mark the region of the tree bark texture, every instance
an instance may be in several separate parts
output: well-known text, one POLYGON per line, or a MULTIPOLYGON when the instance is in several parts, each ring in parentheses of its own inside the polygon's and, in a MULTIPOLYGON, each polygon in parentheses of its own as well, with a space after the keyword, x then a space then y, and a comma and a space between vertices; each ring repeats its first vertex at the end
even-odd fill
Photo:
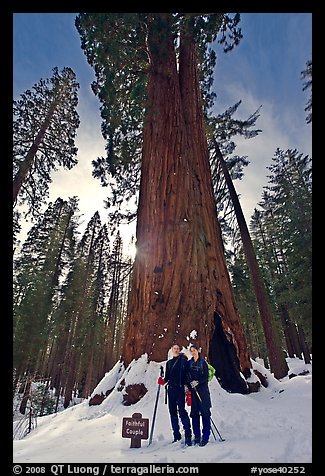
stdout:
POLYGON ((187 346, 192 342, 202 347, 203 354, 209 355, 209 343, 214 331, 214 313, 216 309, 221 316, 223 325, 232 335, 239 359, 241 371, 249 374, 251 366, 245 339, 234 300, 229 276, 226 265, 219 224, 217 220, 203 116, 194 42, 190 35, 184 33, 180 44, 179 70, 177 69, 174 39, 169 27, 169 14, 155 15, 149 27, 148 43, 151 60, 148 89, 148 103, 145 121, 140 190, 137 225, 137 253, 134 264, 130 302, 128 326, 123 353, 123 359, 126 365, 146 352, 150 360, 166 360, 168 350, 174 342, 187 346))

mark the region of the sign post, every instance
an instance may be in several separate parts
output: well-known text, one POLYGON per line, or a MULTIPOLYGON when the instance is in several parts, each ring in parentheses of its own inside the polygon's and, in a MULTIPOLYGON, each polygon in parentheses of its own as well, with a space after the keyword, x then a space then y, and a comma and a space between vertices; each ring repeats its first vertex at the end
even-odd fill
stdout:
POLYGON ((133 448, 141 448, 141 439, 148 439, 149 419, 147 418, 142 418, 142 413, 134 413, 131 418, 124 417, 122 421, 122 438, 131 438, 131 442, 130 447, 133 448))

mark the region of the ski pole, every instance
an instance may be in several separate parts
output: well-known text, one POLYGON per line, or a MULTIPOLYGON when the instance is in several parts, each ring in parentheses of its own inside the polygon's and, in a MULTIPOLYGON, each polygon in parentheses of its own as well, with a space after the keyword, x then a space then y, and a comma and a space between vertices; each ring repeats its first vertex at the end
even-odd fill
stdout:
MULTIPOLYGON (((220 441, 225 441, 225 439, 223 439, 220 433, 211 416, 210 415, 210 420, 217 432, 219 436, 220 441)), ((198 398, 202 404, 202 400, 195 386, 194 389, 198 398)), ((213 434, 213 430, 212 432, 212 433, 215 438, 214 432, 213 434)), ((211 429, 212 431, 212 426, 211 429)))
POLYGON ((212 418, 210 416, 211 422, 214 426, 219 436, 220 441, 225 441, 224 437, 223 439, 222 437, 212 418))
MULTIPOLYGON (((158 403, 160 390, 161 385, 159 383, 158 385, 156 397, 156 398, 153 415, 152 419, 152 423, 151 427, 149 440, 148 445, 148 446, 152 443, 152 439, 153 435, 154 427, 156 416, 158 403)), ((164 371, 162 366, 160 366, 160 376, 163 377, 164 375, 164 371)))
POLYGON ((211 432, 215 440, 217 440, 216 436, 214 432, 214 428, 213 430, 212 425, 210 429, 211 429, 211 432))

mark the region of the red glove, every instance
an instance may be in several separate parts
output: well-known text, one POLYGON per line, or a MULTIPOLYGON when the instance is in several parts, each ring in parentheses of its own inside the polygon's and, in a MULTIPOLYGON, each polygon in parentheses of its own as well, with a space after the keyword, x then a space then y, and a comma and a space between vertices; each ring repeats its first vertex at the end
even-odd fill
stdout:
POLYGON ((192 404, 192 395, 190 390, 188 390, 186 396, 186 404, 189 406, 193 405, 192 404))
POLYGON ((160 385, 165 385, 166 382, 165 381, 163 377, 159 376, 157 384, 158 383, 160 385))

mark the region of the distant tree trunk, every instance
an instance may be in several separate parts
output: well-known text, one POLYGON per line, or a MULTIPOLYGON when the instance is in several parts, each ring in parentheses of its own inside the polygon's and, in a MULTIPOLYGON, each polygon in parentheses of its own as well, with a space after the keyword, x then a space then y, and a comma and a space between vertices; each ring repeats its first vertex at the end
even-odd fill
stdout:
POLYGON ((281 342, 271 310, 269 299, 261 274, 257 261, 254 249, 244 215, 236 192, 226 164, 216 141, 215 142, 216 153, 220 163, 229 191, 233 203, 236 216, 241 235, 244 250, 248 265, 262 322, 268 351, 271 370, 276 378, 280 379, 287 375, 289 369, 283 352, 281 346, 281 342))
POLYGON ((249 351, 252 358, 255 358, 257 354, 255 351, 254 346, 252 341, 250 325, 247 321, 244 326, 245 334, 249 351))
POLYGON ((305 336, 303 329, 299 324, 298 327, 298 332, 301 348, 304 356, 304 360, 306 364, 310 364, 311 363, 310 352, 306 341, 305 336))
POLYGON ((121 272, 122 250, 122 243, 119 234, 115 241, 114 245, 114 249, 112 255, 112 267, 111 267, 113 274, 112 278, 111 291, 109 301, 109 318, 111 331, 111 335, 110 350, 109 360, 114 364, 117 359, 117 338, 120 312, 121 312, 119 303, 121 290, 121 272))
POLYGON ((90 356, 89 354, 88 364, 84 381, 84 384, 82 388, 82 398, 87 398, 90 394, 92 390, 93 377, 94 363, 94 349, 93 346, 90 350, 90 356))
POLYGON ((90 394, 93 388, 94 376, 94 365, 96 342, 96 336, 98 315, 97 312, 97 305, 99 297, 100 291, 100 282, 102 262, 103 258, 103 253, 104 241, 102 238, 100 245, 99 252, 99 256, 97 268, 96 285, 96 290, 93 302, 92 316, 91 319, 92 323, 90 329, 88 337, 90 344, 90 354, 88 358, 88 364, 86 370, 86 374, 84 380, 84 384, 82 390, 82 397, 87 398, 90 394))
POLYGON ((295 356, 301 359, 302 348, 298 331, 296 324, 293 323, 286 305, 281 304, 280 308, 281 318, 285 336, 288 353, 289 357, 293 358, 295 356))
POLYGON ((129 291, 129 278, 125 284, 124 282, 123 288, 121 293, 122 297, 122 302, 120 308, 119 322, 117 327, 116 340, 116 354, 117 360, 120 356, 123 348, 124 337, 125 333, 126 319, 127 311, 127 307, 129 291))
POLYGON ((302 351, 298 333, 296 324, 291 321, 290 321, 288 325, 288 329, 291 342, 293 347, 293 351, 295 356, 300 359, 302 359, 302 351))
POLYGON ((246 342, 239 318, 226 265, 220 229, 217 219, 204 126, 194 42, 191 37, 185 35, 181 40, 179 75, 177 70, 173 36, 169 27, 169 14, 162 14, 149 24, 149 35, 148 39, 151 61, 149 76, 147 113, 145 119, 140 190, 137 225, 137 254, 134 263, 128 325, 123 353, 123 359, 126 365, 146 352, 150 360, 166 360, 169 347, 176 341, 185 346, 192 342, 199 344, 205 355, 209 355, 209 344, 214 331, 214 310, 220 314, 223 328, 231 334, 243 374, 249 376, 251 365, 246 342))
POLYGON ((68 374, 66 379, 64 397, 64 408, 68 407, 72 398, 73 390, 75 385, 76 375, 76 366, 77 368, 76 359, 77 359, 76 354, 75 347, 72 347, 70 352, 69 359, 69 365, 68 374))
MULTIPOLYGON (((58 383, 60 387, 64 388, 64 408, 67 408, 72 398, 72 391, 74 386, 76 375, 76 351, 75 347, 76 343, 76 337, 78 321, 78 312, 80 309, 73 313, 71 320, 69 329, 67 328, 66 340, 62 343, 66 343, 65 350, 64 354, 62 356, 62 360, 59 365, 59 371, 57 375, 58 383)), ((81 307, 83 304, 82 300, 81 307)))
POLYGON ((51 358, 49 369, 49 374, 51 377, 51 388, 55 388, 55 394, 59 395, 62 387, 63 381, 63 369, 66 369, 69 365, 69 359, 66 357, 69 353, 69 349, 72 343, 72 329, 74 329, 75 321, 75 312, 70 319, 65 319, 63 323, 59 327, 57 332, 58 334, 55 344, 53 355, 51 358))
MULTIPOLYGON (((123 303, 121 307, 120 319, 116 328, 116 333, 115 337, 116 343, 116 350, 115 355, 116 359, 120 359, 121 355, 123 351, 125 340, 125 335, 128 319, 128 307, 130 302, 132 275, 131 271, 127 281, 121 293, 123 303)), ((103 375, 112 368, 116 361, 113 360, 112 347, 112 343, 114 340, 114 329, 110 320, 108 320, 105 325, 104 357, 101 375, 103 375)), ((130 259, 129 264, 130 268, 132 268, 130 259)))
POLYGON ((27 379, 24 391, 24 393, 20 406, 19 410, 21 414, 25 414, 28 401, 30 398, 31 387, 32 379, 30 376, 27 376, 27 379))
POLYGON ((55 394, 56 396, 56 400, 54 412, 57 413, 59 405, 60 399, 61 386, 60 388, 59 386, 56 390, 55 394))
POLYGON ((41 360, 41 365, 36 367, 41 378, 48 378, 50 374, 50 371, 49 371, 53 353, 54 343, 54 339, 47 338, 47 343, 45 351, 45 354, 41 360))
POLYGON ((66 362, 69 365, 67 378, 66 379, 64 399, 64 408, 67 408, 71 400, 76 383, 76 378, 78 374, 78 365, 80 361, 80 356, 78 352, 77 346, 80 339, 80 334, 83 323, 85 319, 85 308, 87 303, 87 299, 89 291, 89 282, 91 278, 92 268, 91 266, 94 252, 93 248, 96 232, 96 220, 91 228, 90 243, 88 251, 83 284, 80 296, 80 300, 75 311, 71 329, 70 330, 69 341, 67 347, 67 358, 66 362))

